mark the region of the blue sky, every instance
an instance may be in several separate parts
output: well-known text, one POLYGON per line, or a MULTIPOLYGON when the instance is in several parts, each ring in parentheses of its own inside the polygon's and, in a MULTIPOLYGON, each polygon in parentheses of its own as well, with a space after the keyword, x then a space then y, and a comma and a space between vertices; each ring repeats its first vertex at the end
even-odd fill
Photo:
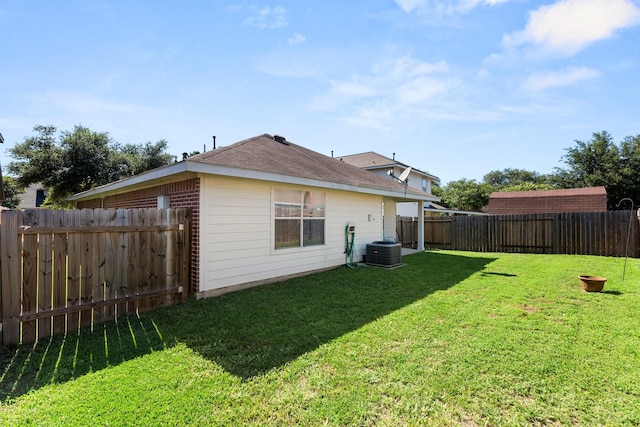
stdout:
POLYGON ((281 134, 291 141, 327 155, 345 155, 373 150, 434 174, 444 183, 463 178, 481 180, 485 173, 506 168, 520 168, 545 173, 562 166, 561 157, 578 140, 589 140, 593 132, 608 130, 616 141, 640 133, 640 0, 513 0, 221 1, 41 1, 3 0, 0 5, 0 130, 6 141, 0 148, 0 161, 4 169, 10 160, 8 149, 33 133, 34 125, 53 125, 67 131, 80 124, 96 131, 106 131, 119 143, 142 143, 167 139, 171 154, 211 149, 214 134, 220 147, 263 133, 281 134))

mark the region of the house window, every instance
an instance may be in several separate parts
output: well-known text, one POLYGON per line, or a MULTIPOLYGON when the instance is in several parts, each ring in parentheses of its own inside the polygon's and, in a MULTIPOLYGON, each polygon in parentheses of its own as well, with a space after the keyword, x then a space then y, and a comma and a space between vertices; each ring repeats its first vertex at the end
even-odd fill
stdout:
POLYGON ((427 192, 428 187, 427 184, 427 180, 428 179, 424 178, 422 180, 422 191, 427 192))
POLYGON ((325 235, 325 193, 304 191, 275 189, 275 249, 298 247, 305 247, 317 245, 324 245, 325 235))

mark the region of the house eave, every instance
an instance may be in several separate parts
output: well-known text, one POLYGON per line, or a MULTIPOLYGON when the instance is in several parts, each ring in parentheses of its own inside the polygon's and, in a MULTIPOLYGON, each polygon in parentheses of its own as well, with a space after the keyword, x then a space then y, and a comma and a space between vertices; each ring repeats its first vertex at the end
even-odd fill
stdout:
MULTIPOLYGON (((385 164, 381 165, 369 166, 362 167, 361 169, 369 171, 380 170, 386 170, 396 168, 404 168, 409 167, 397 162, 395 163, 385 164)), ((414 172, 425 177, 427 177, 435 181, 439 181, 439 178, 436 176, 415 168, 412 168, 412 172, 414 172)))
POLYGON ((71 202, 103 197, 123 189, 142 186, 153 181, 166 179, 176 175, 188 173, 218 175, 222 176, 290 184, 347 191, 366 194, 371 194, 394 198, 399 201, 439 201, 438 197, 431 195, 409 194, 405 192, 387 188, 362 185, 358 186, 272 173, 217 165, 213 165, 195 161, 186 160, 160 168, 135 176, 74 195, 68 198, 71 202))

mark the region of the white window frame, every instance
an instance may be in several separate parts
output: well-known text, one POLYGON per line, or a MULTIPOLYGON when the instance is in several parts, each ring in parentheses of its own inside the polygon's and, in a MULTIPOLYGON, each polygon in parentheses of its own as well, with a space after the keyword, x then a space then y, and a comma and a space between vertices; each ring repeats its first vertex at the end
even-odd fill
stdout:
POLYGON ((279 252, 289 250, 307 250, 326 246, 326 235, 327 231, 326 226, 327 222, 326 213, 327 196, 326 192, 301 189, 294 189, 277 187, 273 189, 273 201, 272 205, 273 209, 273 235, 272 250, 279 252), (277 247, 277 239, 276 224, 278 220, 299 220, 299 236, 298 245, 293 245, 277 247), (322 243, 314 244, 305 244, 305 238, 304 234, 305 228, 305 222, 309 221, 323 221, 323 228, 322 243), (321 208, 323 212, 323 216, 305 216, 305 195, 309 193, 312 194, 322 194, 323 200, 323 204, 321 208), (299 203, 288 201, 278 201, 278 191, 299 192, 299 203), (291 207, 293 211, 299 211, 299 216, 277 216, 278 210, 278 204, 281 207, 291 207))

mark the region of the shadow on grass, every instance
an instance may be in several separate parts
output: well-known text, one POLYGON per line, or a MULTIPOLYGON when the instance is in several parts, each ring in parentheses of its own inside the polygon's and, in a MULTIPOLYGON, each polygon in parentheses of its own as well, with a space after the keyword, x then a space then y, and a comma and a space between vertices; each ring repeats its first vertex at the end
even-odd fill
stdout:
POLYGON ((508 277, 517 277, 517 275, 513 274, 506 273, 488 272, 481 272, 482 275, 492 275, 508 277))
POLYGON ((404 268, 390 270, 364 266, 355 270, 344 267, 321 273, 208 299, 199 300, 95 326, 93 332, 86 328, 77 333, 55 337, 30 345, 24 345, 2 350, 0 365, 0 400, 5 401, 49 384, 64 382, 149 353, 171 347, 177 343, 184 343, 194 351, 238 377, 247 379, 281 366, 328 342, 435 292, 455 285, 470 275, 480 271, 496 258, 469 257, 430 252, 403 257, 404 268))

